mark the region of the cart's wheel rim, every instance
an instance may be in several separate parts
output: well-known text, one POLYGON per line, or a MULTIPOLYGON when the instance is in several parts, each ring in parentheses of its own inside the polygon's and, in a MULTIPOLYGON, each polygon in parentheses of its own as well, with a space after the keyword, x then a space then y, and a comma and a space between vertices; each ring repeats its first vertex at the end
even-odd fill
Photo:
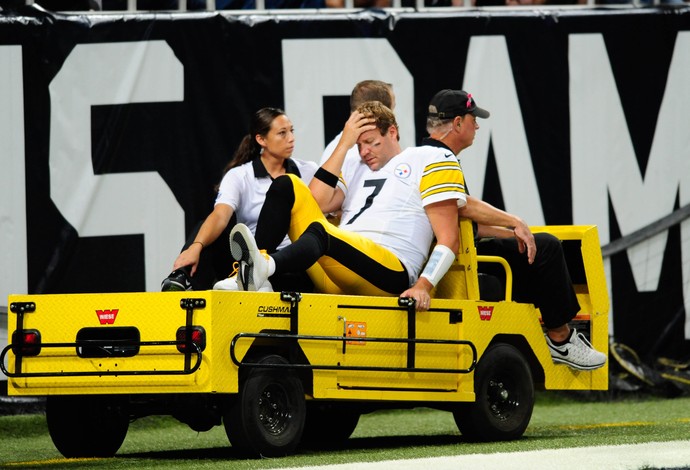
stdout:
POLYGON ((511 418, 512 414, 520 407, 519 395, 516 390, 515 384, 510 380, 504 377, 500 379, 496 378, 489 381, 487 389, 487 398, 490 411, 495 418, 500 421, 505 421, 511 418))
POLYGON ((273 384, 266 387, 261 394, 258 399, 259 419, 267 433, 276 436, 281 435, 289 425, 292 418, 292 414, 287 392, 283 387, 277 384, 273 384))

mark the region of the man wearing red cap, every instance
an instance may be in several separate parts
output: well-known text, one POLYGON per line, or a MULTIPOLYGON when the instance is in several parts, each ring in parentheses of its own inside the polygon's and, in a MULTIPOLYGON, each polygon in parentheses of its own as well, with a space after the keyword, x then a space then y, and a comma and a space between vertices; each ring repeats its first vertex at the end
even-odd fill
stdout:
MULTIPOLYGON (((477 254, 503 257, 508 261, 514 274, 513 296, 518 301, 532 303, 540 309, 546 332, 545 337, 554 362, 561 363, 580 370, 592 370, 603 366, 606 361, 606 355, 594 349, 584 335, 570 328, 568 324, 580 310, 559 240, 547 233, 534 234, 523 220, 470 195, 465 183, 466 201, 458 200, 460 216, 474 221, 477 241, 477 254)), ((471 94, 464 91, 444 89, 432 98, 428 109, 427 126, 429 137, 424 139, 422 144, 446 149, 456 155, 471 145, 478 129, 477 118, 489 118, 490 112, 477 106, 471 94)))

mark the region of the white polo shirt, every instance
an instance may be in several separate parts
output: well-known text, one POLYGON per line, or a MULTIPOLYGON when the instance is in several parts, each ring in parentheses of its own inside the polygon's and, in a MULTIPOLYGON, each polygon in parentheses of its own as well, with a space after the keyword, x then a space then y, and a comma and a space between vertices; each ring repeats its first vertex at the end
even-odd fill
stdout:
MULTIPOLYGON (((215 204, 228 204, 233 210, 239 223, 243 223, 255 234, 258 218, 266 198, 266 194, 273 180, 265 168, 259 156, 251 161, 231 169, 225 174, 220 184, 215 204)), ((290 158, 285 161, 286 172, 297 175, 308 185, 318 167, 316 163, 290 158)), ((290 243, 287 235, 278 248, 282 249, 290 243)))

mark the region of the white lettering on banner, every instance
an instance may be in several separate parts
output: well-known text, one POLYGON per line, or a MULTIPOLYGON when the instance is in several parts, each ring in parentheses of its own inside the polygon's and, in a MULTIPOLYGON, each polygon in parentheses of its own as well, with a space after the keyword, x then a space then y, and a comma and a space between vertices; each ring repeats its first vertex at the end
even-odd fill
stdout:
POLYGON ((74 48, 49 86, 51 103, 50 134, 50 169, 51 197, 62 214, 82 237, 144 233, 146 290, 158 290, 161 278, 167 274, 185 236, 184 213, 170 189, 157 172, 94 175, 91 154, 91 106, 135 103, 180 101, 184 100, 183 67, 167 43, 162 41, 80 44, 74 48))
POLYGON ((382 80, 393 84, 396 97, 396 116, 401 132, 401 144, 403 148, 415 145, 414 110, 414 79, 386 39, 308 39, 282 40, 285 108, 297 130, 299 137, 296 148, 295 157, 319 162, 326 143, 323 136, 324 125, 323 96, 349 96, 355 84, 366 79, 382 80))
POLYGON ((506 211, 517 214, 531 225, 544 225, 544 217, 525 129, 506 42, 504 36, 471 37, 468 53, 462 89, 473 94, 479 105, 492 113, 489 119, 476 119, 480 127, 476 134, 474 143, 460 154, 462 165, 471 194, 481 198, 483 190, 490 142, 493 146, 506 211))
POLYGON ((0 199, 0 260, 0 305, 6 305, 8 295, 12 293, 26 293, 28 288, 27 245, 26 220, 24 127, 22 46, 0 46, 0 187, 2 191, 0 199))
MULTIPOLYGON (((574 223, 594 223, 598 225, 602 245, 610 242, 610 229, 608 217, 608 199, 612 203, 621 232, 624 236, 672 212, 676 197, 679 193, 681 206, 690 203, 690 133, 682 131, 678 124, 687 121, 686 112, 690 104, 690 56, 686 53, 690 45, 690 32, 679 32, 677 38, 644 178, 637 162, 602 36, 598 34, 571 35, 569 44, 571 133, 574 223)), ((658 288, 668 231, 665 231, 627 250, 637 288, 641 291, 652 291, 658 288)), ((690 311, 690 221, 686 220, 681 225, 681 248, 683 263, 683 293, 686 313, 690 311)), ((685 337, 690 339, 690 315, 686 315, 685 337)), ((649 112, 639 109, 640 115, 649 112)))

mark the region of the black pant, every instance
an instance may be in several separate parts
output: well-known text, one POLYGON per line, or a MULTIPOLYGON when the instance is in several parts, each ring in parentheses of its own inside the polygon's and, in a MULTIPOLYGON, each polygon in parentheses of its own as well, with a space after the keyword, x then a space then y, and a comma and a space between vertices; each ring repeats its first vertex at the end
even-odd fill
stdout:
MULTIPOLYGON (((206 290, 211 289, 216 282, 229 276, 233 269, 234 260, 231 255, 229 247, 229 234, 236 221, 234 214, 229 224, 214 242, 207 245, 202 249, 195 274, 191 278, 192 286, 193 290, 206 290)), ((203 222, 199 222, 189 235, 182 250, 183 251, 189 247, 194 241, 203 222)), ((184 269, 190 275, 190 269, 186 266, 184 269)))
MULTIPOLYGON (((227 226, 215 241, 207 245, 202 249, 195 274, 191 278, 193 290, 210 290, 216 282, 228 277, 233 271, 233 265, 235 261, 232 257, 229 246, 229 234, 237 222, 234 214, 227 226)), ((313 291, 313 284, 305 272, 277 274, 269 278, 274 291, 290 291, 309 292, 313 291)), ((202 224, 201 221, 189 235, 182 250, 188 248, 194 241, 202 224)), ((190 275, 190 269, 185 266, 185 271, 190 275)))
MULTIPOLYGON (((536 233, 535 238, 537 252, 533 265, 528 263, 527 254, 519 252, 516 238, 483 240, 477 243, 477 254, 503 257, 511 267, 513 275, 513 299, 519 302, 531 303, 540 309, 545 328, 555 328, 566 324, 579 312, 580 308, 566 263, 560 240, 548 233, 536 233)), ((505 279, 503 268, 493 263, 481 263, 479 271, 505 279)))

